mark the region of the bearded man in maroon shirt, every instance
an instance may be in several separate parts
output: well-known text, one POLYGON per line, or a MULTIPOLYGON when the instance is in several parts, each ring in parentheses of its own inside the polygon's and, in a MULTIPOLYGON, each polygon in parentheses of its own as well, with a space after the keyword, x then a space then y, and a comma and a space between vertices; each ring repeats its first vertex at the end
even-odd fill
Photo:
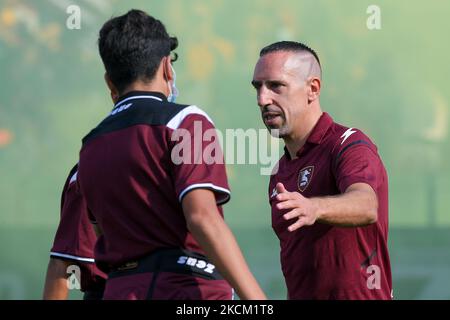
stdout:
POLYGON ((280 251, 281 264, 287 287, 289 299, 392 299, 391 271, 388 250, 388 180, 385 168, 374 144, 361 130, 344 126, 334 122, 330 115, 322 111, 319 99, 321 88, 321 67, 319 59, 314 50, 301 43, 289 41, 281 41, 263 48, 255 68, 252 84, 257 91, 257 99, 264 123, 272 134, 283 139, 285 143, 285 151, 271 176, 269 186, 269 200, 272 210, 272 226, 280 241, 280 251))

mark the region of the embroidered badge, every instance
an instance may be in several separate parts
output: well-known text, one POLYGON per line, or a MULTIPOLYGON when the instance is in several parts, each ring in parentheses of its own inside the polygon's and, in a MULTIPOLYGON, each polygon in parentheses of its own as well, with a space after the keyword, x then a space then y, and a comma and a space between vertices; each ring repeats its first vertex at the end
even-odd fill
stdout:
POLYGON ((301 191, 299 192, 304 192, 308 186, 312 178, 314 170, 314 166, 309 166, 304 168, 299 171, 298 182, 298 189, 301 191))

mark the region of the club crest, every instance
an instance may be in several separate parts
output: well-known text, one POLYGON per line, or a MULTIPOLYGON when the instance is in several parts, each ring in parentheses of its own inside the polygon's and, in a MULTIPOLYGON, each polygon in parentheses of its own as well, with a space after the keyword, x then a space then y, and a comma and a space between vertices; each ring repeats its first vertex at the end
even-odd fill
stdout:
POLYGON ((299 171, 298 182, 298 189, 301 191, 299 192, 304 192, 308 186, 312 178, 314 170, 314 166, 309 166, 304 168, 299 171))

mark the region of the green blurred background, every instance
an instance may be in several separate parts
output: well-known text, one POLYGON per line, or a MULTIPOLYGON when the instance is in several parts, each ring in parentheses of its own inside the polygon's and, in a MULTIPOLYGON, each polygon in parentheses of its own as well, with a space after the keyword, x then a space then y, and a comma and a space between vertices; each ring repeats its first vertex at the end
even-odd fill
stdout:
MULTIPOLYGON (((59 217, 60 193, 67 173, 77 159, 81 138, 108 113, 112 106, 103 79, 103 68, 96 46, 97 33, 103 22, 132 8, 142 9, 162 20, 170 33, 178 37, 180 59, 175 63, 180 102, 198 104, 212 116, 218 129, 235 128, 262 128, 254 91, 250 84, 259 49, 272 42, 283 39, 303 41, 315 48, 321 58, 324 74, 321 105, 338 122, 364 130, 377 144, 390 176, 390 250, 393 272, 394 294, 397 299, 450 299, 450 199, 449 141, 448 131, 450 91, 449 86, 450 65, 448 61, 450 2, 437 0, 429 2, 360 0, 333 1, 301 0, 211 0, 118 1, 110 0, 73 1, 65 0, 16 1, 0 0, 0 299, 40 299, 50 248, 59 217), (81 9, 81 30, 70 30, 66 27, 67 7, 76 3, 81 9), (373 3, 381 8, 381 30, 369 30, 365 24, 370 15, 365 11, 373 3)), ((279 264, 279 244, 272 231, 267 196, 268 177, 260 175, 258 165, 228 165, 228 172, 233 194, 232 200, 225 208, 225 214, 255 274, 270 298, 285 299, 286 291, 279 264)), ((72 292, 70 298, 80 298, 80 293, 72 292)))

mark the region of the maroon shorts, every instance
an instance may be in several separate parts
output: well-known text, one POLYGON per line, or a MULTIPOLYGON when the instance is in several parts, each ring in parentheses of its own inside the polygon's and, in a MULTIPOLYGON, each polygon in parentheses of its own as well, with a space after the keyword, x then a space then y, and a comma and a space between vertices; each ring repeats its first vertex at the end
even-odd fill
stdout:
POLYGON ((109 274, 103 298, 109 300, 228 300, 233 299, 233 291, 230 285, 220 275, 213 264, 209 263, 205 256, 190 251, 177 249, 164 249, 156 252, 145 258, 125 264, 109 274))

